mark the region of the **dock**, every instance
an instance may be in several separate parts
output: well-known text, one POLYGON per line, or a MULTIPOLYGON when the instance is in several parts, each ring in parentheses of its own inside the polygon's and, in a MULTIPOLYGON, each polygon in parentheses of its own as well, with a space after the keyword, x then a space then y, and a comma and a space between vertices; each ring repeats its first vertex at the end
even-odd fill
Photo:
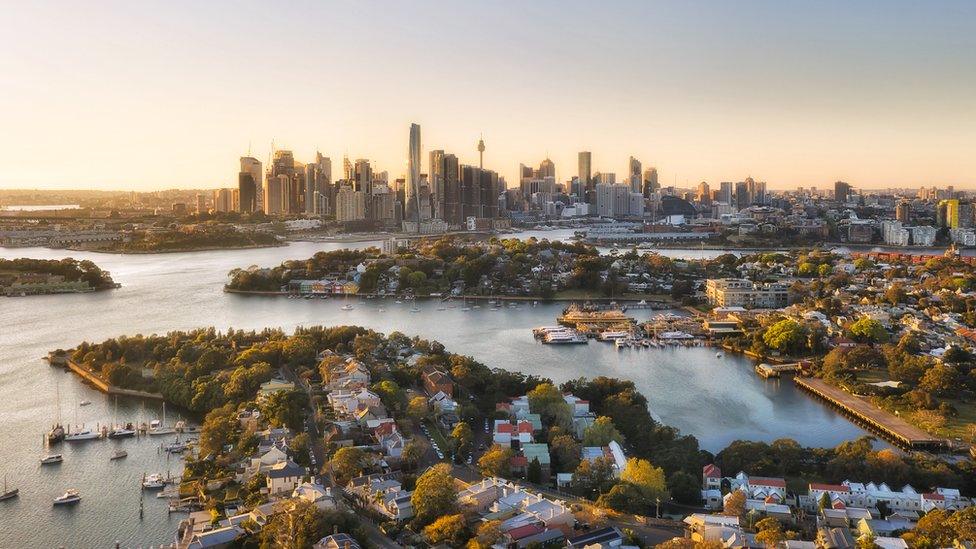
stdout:
POLYGON ((899 417, 875 406, 870 403, 824 381, 817 378, 805 378, 797 377, 793 379, 797 386, 821 398, 855 419, 857 423, 868 428, 893 443, 905 449, 918 450, 938 450, 948 446, 948 441, 930 434, 899 417))
POLYGON ((765 379, 774 378, 778 378, 785 373, 795 373, 801 369, 801 365, 798 361, 797 363, 773 364, 763 363, 759 364, 754 368, 757 374, 765 379))

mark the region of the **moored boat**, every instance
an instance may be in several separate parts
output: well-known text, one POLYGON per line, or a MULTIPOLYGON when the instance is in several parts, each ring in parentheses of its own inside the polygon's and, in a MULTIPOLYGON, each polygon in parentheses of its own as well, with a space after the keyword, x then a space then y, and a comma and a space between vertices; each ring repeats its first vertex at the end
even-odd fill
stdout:
POLYGON ((91 431, 90 429, 83 429, 80 431, 66 434, 64 438, 65 441, 69 442, 88 441, 97 439, 101 436, 99 433, 91 431))
POLYGON ((6 475, 4 475, 3 491, 0 494, 0 501, 10 499, 19 496, 19 489, 16 488, 12 489, 8 489, 6 475))
POLYGON ((155 473, 146 477, 142 482, 142 488, 149 490, 156 490, 163 489, 166 484, 165 480, 161 474, 155 473))
POLYGON ((110 460, 115 460, 122 459, 128 456, 127 451, 123 450, 117 450, 111 455, 110 460))
POLYGON ((63 462, 63 458, 62 454, 49 454, 40 459, 40 465, 47 465, 59 463, 63 462))
POLYGON ((79 502, 81 498, 80 493, 75 489, 68 489, 63 495, 53 499, 53 506, 62 505, 73 504, 79 502))

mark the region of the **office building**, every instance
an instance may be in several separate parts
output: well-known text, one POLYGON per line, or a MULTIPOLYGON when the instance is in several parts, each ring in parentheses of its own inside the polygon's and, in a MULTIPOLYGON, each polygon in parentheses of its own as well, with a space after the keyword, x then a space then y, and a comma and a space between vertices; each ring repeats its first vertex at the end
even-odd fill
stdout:
POLYGON ((849 184, 842 181, 837 181, 834 185, 834 198, 836 202, 842 203, 846 203, 850 197, 851 192, 851 188, 849 184))
POLYGON ((250 213, 263 208, 263 176, 262 163, 255 158, 248 156, 240 158, 240 168, 238 184, 241 198, 240 211, 243 213, 250 213), (248 177, 243 177, 246 173, 248 177))
POLYGON ((351 185, 343 185, 339 190, 336 196, 336 221, 341 222, 360 221, 366 219, 365 192, 354 190, 351 185))
POLYGON ((212 197, 213 208, 215 212, 228 212, 235 211, 233 198, 234 194, 234 189, 226 188, 222 188, 214 191, 213 190, 212 197))
POLYGON ((643 191, 642 178, 642 163, 634 157, 630 155, 628 165, 628 171, 627 182, 631 187, 632 192, 640 193, 643 191))
POLYGON ((660 185, 658 181, 658 173, 655 167, 650 167, 644 170, 642 192, 646 198, 648 198, 660 189, 660 185))
POLYGON ((720 182, 720 188, 718 198, 717 200, 724 203, 729 205, 733 205, 733 182, 720 182))
POLYGON ((432 217, 438 219, 445 219, 445 196, 443 166, 444 150, 434 150, 429 153, 428 180, 432 202, 432 217))

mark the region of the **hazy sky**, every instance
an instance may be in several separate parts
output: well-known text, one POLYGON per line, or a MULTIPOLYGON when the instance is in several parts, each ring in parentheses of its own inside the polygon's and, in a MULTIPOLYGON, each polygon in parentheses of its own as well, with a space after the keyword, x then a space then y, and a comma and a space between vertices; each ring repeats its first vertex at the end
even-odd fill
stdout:
POLYGON ((458 155, 462 162, 477 163, 476 141, 484 134, 487 164, 515 184, 518 162, 537 165, 548 153, 561 181, 576 174, 576 151, 592 150, 594 170, 625 173, 628 155, 658 168, 663 183, 738 180, 750 175, 774 188, 816 185, 822 188, 841 178, 857 187, 941 185, 976 188, 976 3, 972 1, 641 1, 341 2, 99 1, 87 2, 15 2, 4 7, 0 23, 0 187, 147 189, 236 186, 239 157, 249 149, 264 162, 273 141, 306 162, 320 149, 341 170, 341 155, 368 158, 395 177, 404 171, 409 123, 422 125, 425 172, 427 150, 441 148, 458 155))

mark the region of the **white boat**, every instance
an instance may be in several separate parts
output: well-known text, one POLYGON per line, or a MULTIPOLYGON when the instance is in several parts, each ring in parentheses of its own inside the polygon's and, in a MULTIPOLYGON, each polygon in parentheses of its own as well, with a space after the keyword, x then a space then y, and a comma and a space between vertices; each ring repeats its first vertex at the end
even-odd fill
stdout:
POLYGON ((59 463, 63 461, 63 457, 62 454, 50 454, 43 457, 40 461, 41 465, 46 465, 59 463))
POLYGON ((347 311, 349 310, 353 310, 355 308, 351 305, 350 304, 344 305, 339 309, 347 311))
POLYGON ((83 429, 83 430, 72 433, 65 435, 64 440, 68 442, 87 441, 98 439, 101 435, 99 433, 91 431, 90 429, 83 429))
POLYGON ((61 496, 54 498, 53 503, 54 506, 61 505, 73 504, 80 501, 81 497, 77 489, 69 489, 61 496))
POLYGON ((149 490, 154 490, 163 489, 166 484, 165 480, 161 474, 155 473, 146 477, 142 482, 142 488, 149 490))
POLYGON ((724 355, 720 352, 717 352, 716 354, 716 358, 722 358, 723 356, 724 355))
POLYGON ((116 450, 112 455, 109 460, 115 460, 122 459, 128 456, 127 451, 123 450, 116 450))
POLYGON ((166 407, 165 402, 163 402, 162 409, 162 420, 151 420, 147 431, 150 436, 163 435, 172 434, 176 432, 175 428, 166 425, 166 407))
POLYGON ((107 434, 108 438, 113 439, 128 438, 136 436, 136 431, 131 424, 127 424, 124 426, 119 426, 114 429, 107 434))
POLYGON ((627 338, 631 335, 626 331, 605 331, 600 333, 598 338, 602 341, 614 341, 627 338))
POLYGON ((85 400, 84 400, 79 403, 80 406, 87 406, 91 404, 91 401, 85 400))
POLYGON ((19 489, 8 489, 6 475, 4 475, 3 490, 0 494, 0 501, 10 499, 18 496, 19 492, 19 489))
POLYGON ((171 453, 180 453, 184 452, 187 448, 187 444, 177 441, 163 446, 164 451, 171 453))
POLYGON ((421 309, 417 307, 412 307, 410 310, 411 313, 417 313, 421 312, 421 309))
POLYGON ((542 337, 542 342, 549 344, 588 344, 588 338, 574 330, 565 329, 558 331, 554 330, 547 333, 542 337))
POLYGON ((382 313, 386 311, 384 308, 381 307, 377 309, 378 314, 379 313, 382 313))

